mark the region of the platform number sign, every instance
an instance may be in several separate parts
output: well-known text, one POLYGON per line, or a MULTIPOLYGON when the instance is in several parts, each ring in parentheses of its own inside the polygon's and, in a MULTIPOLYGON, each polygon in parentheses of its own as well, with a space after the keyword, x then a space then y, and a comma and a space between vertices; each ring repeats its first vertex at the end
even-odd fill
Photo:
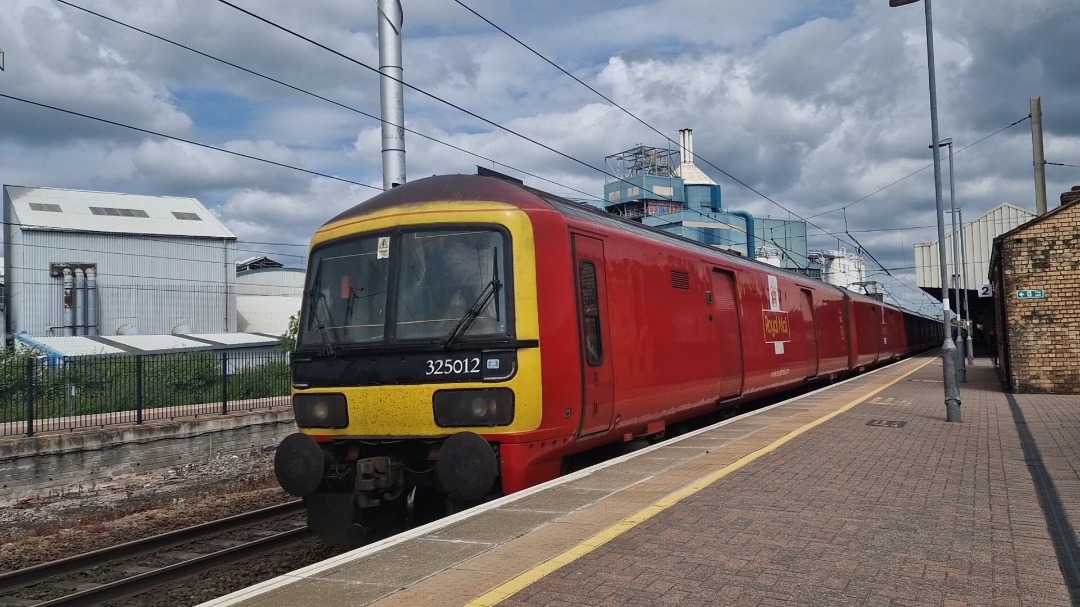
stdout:
POLYGON ((981 298, 985 298, 992 297, 993 293, 993 288, 991 283, 986 283, 979 288, 978 295, 981 298))

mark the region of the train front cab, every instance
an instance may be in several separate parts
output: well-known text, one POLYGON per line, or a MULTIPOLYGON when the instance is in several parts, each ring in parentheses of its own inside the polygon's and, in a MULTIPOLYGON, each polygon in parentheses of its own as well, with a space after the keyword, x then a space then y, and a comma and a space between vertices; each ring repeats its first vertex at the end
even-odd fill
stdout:
POLYGON ((395 207, 328 224, 313 239, 297 349, 293 356, 293 405, 299 431, 283 440, 275 459, 275 472, 283 488, 306 501, 309 526, 328 543, 354 546, 364 542, 369 524, 412 514, 418 494, 470 502, 498 492, 501 484, 524 485, 527 465, 509 464, 500 444, 519 442, 542 425, 542 389, 533 232, 528 215, 506 203, 452 201, 395 207))

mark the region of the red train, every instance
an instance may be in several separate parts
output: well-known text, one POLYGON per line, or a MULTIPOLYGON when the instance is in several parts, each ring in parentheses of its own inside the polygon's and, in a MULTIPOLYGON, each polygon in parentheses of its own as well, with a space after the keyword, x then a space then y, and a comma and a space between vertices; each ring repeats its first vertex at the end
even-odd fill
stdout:
POLYGON ((306 500, 309 526, 329 543, 355 545, 366 540, 365 526, 411 512, 419 500, 448 499, 466 503, 520 490, 559 476, 566 457, 607 443, 660 435, 674 423, 819 379, 830 379, 938 345, 941 324, 833 286, 711 248, 508 180, 484 176, 451 175, 420 179, 377 196, 331 219, 313 236, 297 347, 293 355, 293 403, 299 432, 286 437, 276 453, 275 470, 283 489, 306 500))

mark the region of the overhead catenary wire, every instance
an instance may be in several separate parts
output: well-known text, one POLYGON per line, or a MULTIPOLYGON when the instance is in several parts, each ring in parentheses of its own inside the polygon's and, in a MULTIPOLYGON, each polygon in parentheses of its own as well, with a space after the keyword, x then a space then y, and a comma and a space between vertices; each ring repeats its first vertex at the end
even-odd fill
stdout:
POLYGON ((616 179, 622 179, 588 163, 556 149, 533 138, 513 130, 506 126, 482 116, 470 110, 402 80, 381 72, 376 68, 302 34, 235 4, 227 0, 216 0, 219 2, 268 25, 289 34, 339 57, 395 82, 426 97, 443 104, 502 131, 538 146, 563 158, 616 179))
MULTIPOLYGON (((933 167, 931 163, 865 196, 845 205, 810 216, 812 218, 846 209, 867 199, 886 189, 903 181, 921 172, 933 167)), ((985 136, 968 145, 955 149, 952 153, 954 156, 999 134, 1031 118, 1029 114, 992 133, 985 136)))
MULTIPOLYGON (((317 173, 282 163, 263 159, 250 155, 237 153, 217 147, 163 134, 82 113, 28 100, 13 96, 0 93, 0 98, 5 98, 38 106, 88 119, 100 121, 105 123, 150 134, 167 139, 171 139, 229 153, 234 153, 256 161, 263 161, 280 167, 293 169, 309 173, 314 173, 325 178, 334 179, 360 185, 364 185, 350 180, 322 173, 317 173)), ((745 229, 741 229, 737 226, 730 226, 736 231, 746 233, 745 229)), ((382 190, 374 186, 365 185, 365 187, 382 190)), ((265 251, 253 250, 251 252, 265 253, 265 251)), ((697 232, 705 233, 700 230, 690 228, 697 232)), ((706 215, 697 210, 700 215, 706 215)), ((297 246, 290 243, 288 246, 297 246)), ((214 245, 201 245, 205 247, 214 245)), ((778 247, 781 246, 773 241, 778 247)))
MULTIPOLYGON (((785 208, 786 211, 787 209, 778 203, 776 203, 769 198, 763 195, 762 196, 767 200, 771 200, 769 201, 773 202, 782 208, 785 208)), ((732 177, 729 175, 721 169, 718 168, 720 167, 715 167, 712 163, 708 163, 709 165, 714 167, 714 168, 716 168, 730 177, 732 177)), ((742 230, 737 227, 738 226, 730 226, 736 231, 740 231, 745 232, 745 230, 742 230)), ((856 241, 854 244, 865 250, 865 248, 863 247, 856 241)), ((513 167, 508 166, 510 165, 504 165, 506 164, 498 163, 502 166, 506 166, 509 168, 513 169, 513 167)), ((577 160, 572 158, 573 157, 566 156, 565 154, 563 155, 574 160, 578 162, 582 162, 577 160)), ((772 243, 777 245, 778 246, 779 246, 779 242, 778 244, 775 240, 772 240, 772 243)), ((597 167, 592 167, 586 163, 582 163, 586 165, 586 166, 590 166, 590 167, 595 169, 597 167)), ((551 182, 561 186, 563 184, 559 184, 556 182, 551 182)), ((814 225, 820 229, 823 229, 819 227, 821 226, 816 226, 816 225, 811 223, 811 225, 814 225)), ((367 187, 373 187, 371 186, 366 186, 366 184, 358 184, 360 185, 364 185, 367 187)), ((235 6, 225 2, 225 4, 229 4, 230 6, 234 6, 235 9, 235 6)), ((700 211, 697 211, 704 216, 705 215, 704 213, 700 213, 700 211)), ((70 3, 64 2, 63 3, 65 4, 69 4, 70 6, 70 3)), ((752 189, 754 188, 750 188, 751 190, 756 192, 757 191, 752 189)), ((851 237, 850 231, 848 234, 849 237, 851 237)), ((703 161, 707 162, 707 160, 703 159, 703 161)), ((228 153, 228 150, 221 150, 223 151, 227 151, 228 153)), ((690 209, 695 211, 697 210, 695 209, 690 209)), ((833 234, 830 232, 825 232, 831 234, 833 234)), ((783 249, 785 247, 779 247, 783 249)), ((792 213, 797 216, 799 215, 792 213)), ((759 191, 758 193, 760 195, 761 195, 759 191)), ((60 1, 64 1, 62 0, 57 0, 60 1)), ((496 123, 495 126, 498 126, 496 123)), ((355 182, 350 182, 353 183, 357 183, 355 182)), ((241 10, 243 9, 239 9, 237 10, 241 10)), ((490 162, 494 162, 496 161, 492 161, 490 162)), ((302 170, 304 169, 300 169, 298 170, 302 170)), ((517 170, 519 169, 515 169, 513 170, 517 170)), ((376 189, 378 188, 374 188, 372 189, 376 189)), ((423 94, 423 91, 419 91, 422 92, 423 94)), ((461 150, 464 151, 468 151, 464 150, 461 150)), ((467 152, 469 153, 471 153, 471 152, 467 152)), ((855 238, 853 237, 852 237, 853 239, 855 238)), ((619 108, 622 109, 624 108, 619 108)), ((495 123, 490 123, 493 124, 495 123)), ((179 140, 182 141, 184 140, 179 140)), ((741 183, 743 182, 738 182, 741 183)), ((562 186, 565 187, 567 186, 562 186)), ((258 251, 261 252, 263 251, 258 251)), ((72 6, 74 6, 73 4, 72 6)), ((76 8, 78 8, 77 6, 76 8)), ((246 12, 245 10, 244 12, 246 12)), ((367 67, 366 65, 365 67, 367 67)), ((583 82, 582 84, 584 84, 583 82)), ((615 105, 617 105, 616 103, 615 105)), ((511 130, 510 132, 512 132, 511 130)), ((542 145, 541 143, 540 145, 542 145)), ((551 149, 550 147, 549 149, 551 149)), ((603 172, 602 170, 601 172, 603 172)), ((736 181, 738 181, 737 179, 736 181)), ((744 183, 743 185, 745 185, 744 183)), ((749 187, 748 185, 747 187, 749 187)), ((791 212, 790 210, 789 212, 791 212)), ((810 223, 809 221, 808 223, 810 223)), ((625 112, 625 109, 624 110, 625 112)), ((670 142, 670 139, 669 140, 670 142)), ((876 260, 875 261, 876 263, 876 260)))
MULTIPOLYGON (((140 33, 179 48, 290 89, 382 123, 388 123, 385 119, 363 111, 359 109, 281 80, 199 50, 100 13, 72 3, 67 0, 54 0, 59 3, 140 33)), ((486 162, 513 170, 528 176, 593 198, 593 195, 504 163, 407 127, 401 126, 404 131, 436 143, 473 156, 486 162)))
MULTIPOLYGON (((470 7, 460 0, 453 0, 458 4, 544 61, 557 69, 603 99, 662 137, 673 145, 680 145, 646 121, 637 116, 616 102, 581 80, 521 40, 470 7)), ((696 156, 703 162, 754 193, 807 223, 830 235, 839 236, 813 223, 807 218, 803 218, 783 205, 737 178, 700 155, 696 156)), ((844 232, 853 240, 855 245, 865 252, 877 264, 888 272, 880 262, 848 232, 844 232)), ((790 254, 786 248, 778 245, 774 239, 773 244, 777 244, 780 249, 790 254)), ((1028 117, 1026 117, 1008 126, 1017 124, 1028 117)), ((706 215, 698 211, 702 216, 706 215)), ((689 209, 696 212, 696 209, 689 209)), ((1006 127, 1000 130, 1010 128, 1006 127)))
POLYGON ((0 97, 60 112, 158 137, 169 139, 204 148, 236 156, 302 172, 316 176, 340 181, 359 186, 382 191, 381 187, 374 186, 345 178, 310 170, 280 162, 267 159, 192 140, 170 135, 139 127, 67 109, 6 94, 0 92, 0 97))
MULTIPOLYGON (((384 120, 328 98, 312 93, 303 89, 274 78, 267 76, 255 71, 221 59, 214 56, 173 41, 166 38, 139 28, 130 25, 118 20, 84 8, 67 1, 68 0, 55 0, 64 5, 83 11, 87 13, 131 29, 167 43, 172 44, 189 51, 230 66, 256 76, 264 78, 270 81, 289 88, 312 96, 316 98, 333 104, 340 107, 353 111, 381 122, 385 122, 384 120)), ((410 132, 465 153, 471 154, 488 162, 514 170, 526 175, 533 177, 569 190, 577 192, 593 199, 600 200, 601 198, 563 184, 533 174, 504 163, 499 162, 445 142, 429 136, 409 129, 404 129, 408 132, 410 132)), ((564 156, 595 170, 599 170, 610 177, 619 177, 612 175, 582 161, 571 157, 551 148, 547 148, 564 156)), ((273 23, 267 20, 227 2, 222 2, 225 4, 268 23, 273 23)), ((439 98, 417 88, 410 86, 412 89, 432 97, 437 100, 442 102, 447 103, 456 109, 462 109, 439 98)), ((316 45, 336 53, 335 51, 291 31, 286 29, 286 31, 316 45)), ((495 123, 487 120, 474 114, 471 114, 497 127, 506 129, 495 123)), ((746 233, 744 229, 738 228, 738 226, 730 226, 733 230, 746 233)), ((372 70, 372 68, 361 62, 350 59, 352 61, 372 70)), ((185 140, 171 137, 163 134, 157 134, 160 136, 181 141, 185 140)), ((787 249, 781 246, 773 240, 773 244, 786 251, 787 249)), ((707 216, 696 209, 688 209, 697 212, 703 216, 707 216)), ((702 230, 691 228, 692 231, 704 233, 702 230)), ((652 193, 662 198, 669 198, 668 196, 662 196, 652 193)), ((507 130, 513 134, 519 136, 516 132, 507 130)), ((527 140, 538 143, 526 137, 523 137, 527 140)), ((538 144, 544 147, 543 144, 538 144)), ((343 57, 345 56, 337 53, 343 57)))
MULTIPOLYGON (((383 74, 373 67, 348 56, 335 50, 330 47, 309 38, 281 25, 225 0, 217 0, 221 3, 250 16, 258 20, 292 35, 347 60, 390 79, 394 80, 411 89, 465 113, 484 122, 542 147, 565 158, 569 159, 582 165, 622 181, 627 181, 620 177, 613 175, 586 162, 571 156, 533 139, 523 135, 493 121, 487 119, 464 108, 443 99, 424 90, 387 75, 383 74)), ((272 78, 264 76, 254 71, 217 58, 172 41, 165 38, 145 31, 130 25, 78 6, 64 0, 55 0, 58 2, 71 7, 108 20, 115 23, 154 37, 165 42, 179 46, 190 51, 221 62, 231 66, 259 76, 301 92, 307 92, 302 89, 272 78)), ((793 213, 787 208, 754 189, 740 180, 732 176, 722 169, 713 164, 706 159, 701 159, 705 162, 747 188, 773 203, 798 217, 798 215, 793 213)), ((618 107, 662 136, 664 136, 661 132, 612 101, 594 89, 570 74, 561 68, 558 68, 563 72, 572 77, 580 83, 588 88, 592 91, 618 107)), ((312 94, 313 96, 348 109, 354 109, 320 96, 312 94)), ((510 36, 515 40, 542 58, 543 56, 530 48, 522 42, 510 36)), ((573 189, 553 181, 544 179, 544 180, 569 189, 573 189)), ((365 184, 358 184, 374 189, 379 188, 365 184)), ((689 209, 697 212, 703 216, 707 216, 696 209, 689 209)), ((779 248, 786 250, 786 248, 773 241, 779 248)), ((505 164, 499 163, 501 165, 516 170, 515 168, 505 164)), ((366 116, 375 117, 368 114, 354 110, 366 116)), ((553 65, 558 66, 545 58, 543 59, 553 65)), ((735 226, 731 226, 738 231, 746 232, 741 230, 735 226)), ((168 137, 164 134, 154 133, 159 136, 168 137)), ((667 140, 674 144, 675 142, 665 136, 667 140)), ((584 194, 588 196, 588 194, 577 190, 573 190, 584 194)), ((669 198, 669 197, 656 195, 660 198, 669 198)), ((350 183, 357 183, 350 180, 344 180, 350 183)), ((504 33, 509 36, 507 32, 499 28, 504 33)), ((321 175, 325 177, 335 178, 327 175, 321 175)), ((472 11, 473 13, 482 18, 479 14, 472 11)), ((467 153, 472 153, 465 150, 460 150, 467 153)), ((178 138, 173 138, 182 141, 188 142, 178 138)), ((267 161, 276 164, 281 164, 271 161, 267 161)), ((490 21, 485 19, 489 23, 494 26, 490 21)), ((486 159, 491 162, 496 162, 489 159, 486 159)), ((425 134, 420 136, 428 137, 425 134)), ((138 129, 137 127, 128 127, 138 129)), ((250 158, 256 159, 254 156, 250 158)), ((523 171, 521 172, 529 174, 523 171)), ((820 226, 814 226, 820 228, 820 226)), ((374 118, 380 120, 382 119, 374 118)))
MULTIPOLYGON (((448 106, 498 129, 529 142, 568 160, 630 185, 636 184, 550 146, 473 112, 463 107, 390 75, 381 73, 378 69, 271 20, 239 6, 227 0, 216 0, 219 2, 268 25, 291 35, 388 79, 398 83, 407 88, 448 106)), ((704 159, 703 161, 757 194, 798 217, 788 209, 704 159)), ((661 199, 671 200, 671 196, 665 196, 650 192, 661 199)))

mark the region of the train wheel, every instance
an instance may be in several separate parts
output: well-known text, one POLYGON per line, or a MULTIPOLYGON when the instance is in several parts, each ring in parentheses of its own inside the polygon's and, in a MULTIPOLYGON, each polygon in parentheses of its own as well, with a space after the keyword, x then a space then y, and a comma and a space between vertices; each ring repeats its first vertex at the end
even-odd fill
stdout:
POLYGON ((368 542, 368 532, 362 524, 354 523, 349 526, 347 534, 347 548, 354 549, 364 545, 368 542))

